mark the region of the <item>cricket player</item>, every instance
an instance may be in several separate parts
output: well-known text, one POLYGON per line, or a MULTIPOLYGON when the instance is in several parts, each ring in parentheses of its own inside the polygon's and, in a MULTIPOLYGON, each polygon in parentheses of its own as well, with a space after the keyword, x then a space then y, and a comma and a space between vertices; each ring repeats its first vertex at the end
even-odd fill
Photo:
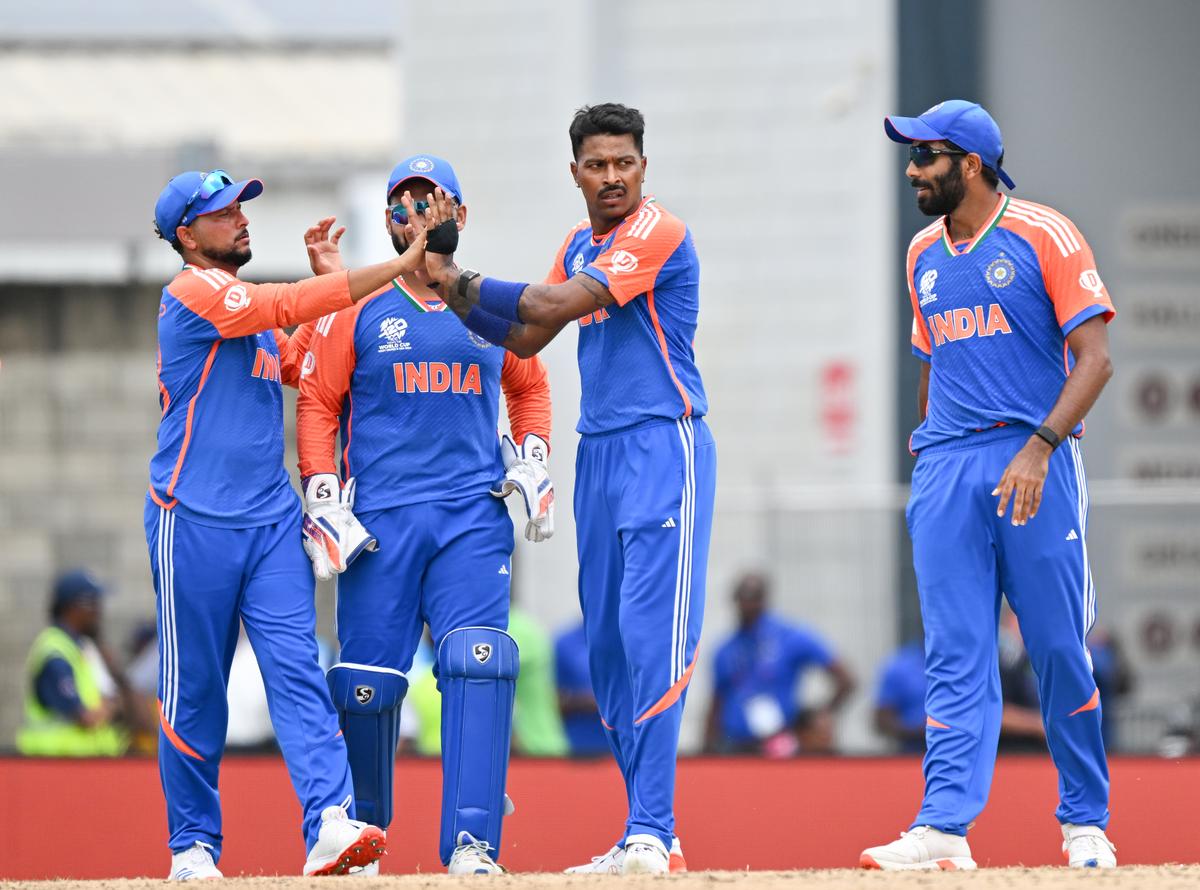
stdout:
POLYGON ((917 458, 907 514, 925 631, 926 717, 925 795, 920 811, 900 840, 862 852, 860 864, 867 869, 975 869, 965 834, 985 806, 993 774, 1002 706, 998 668, 997 623, 1002 593, 1016 613, 1038 684, 1048 747, 1058 772, 1063 850, 1071 867, 1115 867, 1114 847, 1107 839, 1109 780, 1101 732, 1101 704, 1085 639, 1095 619, 1096 597, 1085 548, 1088 498, 1079 439, 1085 417, 1112 373, 1106 327, 1115 313, 1090 249, 1074 223, 1054 209, 998 193, 998 184, 1015 187, 1002 166, 1004 151, 1000 130, 983 107, 951 99, 914 118, 888 117, 884 126, 889 139, 910 145, 907 171, 920 210, 936 219, 911 240, 906 271, 913 312, 912 349, 922 364, 917 401, 922 421, 910 438, 917 458))
MULTIPOLYGON (((688 227, 642 190, 647 163, 643 151, 644 120, 638 111, 616 103, 580 108, 571 123, 572 175, 584 198, 589 217, 569 232, 544 283, 507 282, 458 267, 433 243, 426 255, 427 269, 448 303, 469 330, 524 357, 537 353, 567 324, 578 323, 578 354, 582 391, 574 504, 580 572, 579 589, 592 678, 601 717, 626 785, 630 811, 619 843, 579 871, 667 873, 675 844, 674 795, 677 744, 685 693, 694 668, 701 625, 716 473, 716 448, 706 423, 707 400, 692 348, 699 307, 699 264, 688 227)), ((442 194, 431 207, 431 222, 441 228, 453 217, 453 203, 442 194)))
POLYGON ((291 284, 251 284, 236 277, 252 254, 243 203, 262 194, 263 184, 257 179, 236 181, 222 170, 182 173, 169 181, 155 204, 156 231, 180 254, 185 266, 163 290, 158 319, 158 381, 162 411, 145 510, 145 524, 157 601, 159 650, 160 773, 167 805, 172 880, 217 877, 222 842, 218 773, 227 724, 226 686, 241 619, 263 672, 274 728, 304 813, 303 828, 308 853, 304 874, 337 874, 379 859, 385 844, 379 828, 355 821, 346 749, 317 658, 312 574, 301 545, 301 507, 283 464, 282 384, 297 385, 301 348, 277 328, 314 320, 353 303, 421 263, 424 233, 406 256, 386 263, 291 284))
MULTIPOLYGON (((439 854, 451 874, 497 874, 518 654, 508 630, 513 526, 501 497, 520 489, 529 518, 525 535, 533 541, 548 538, 553 532, 553 489, 547 472, 551 411, 547 371, 538 357, 522 359, 465 330, 429 285, 423 266, 420 270, 397 277, 357 304, 322 319, 316 326, 300 386, 297 435, 307 508, 306 529, 320 528, 331 513, 357 511, 349 526, 367 531, 346 545, 353 550, 359 541, 377 542, 377 551, 357 558, 338 576, 337 627, 342 653, 327 675, 346 739, 360 817, 385 830, 392 819, 394 761, 407 678, 426 621, 431 630, 442 702, 443 803, 439 854), (497 439, 500 392, 504 392, 513 436, 497 439)), ((438 186, 453 198, 455 238, 468 212, 454 169, 442 158, 422 153, 399 162, 388 180, 386 226, 396 252, 405 258, 412 249, 407 227, 425 225, 421 217, 410 219, 400 199, 404 194, 426 203, 438 186)), ((342 267, 331 218, 306 234, 314 273, 326 273, 342 267)), ((336 572, 317 536, 308 547, 318 577, 336 572)))

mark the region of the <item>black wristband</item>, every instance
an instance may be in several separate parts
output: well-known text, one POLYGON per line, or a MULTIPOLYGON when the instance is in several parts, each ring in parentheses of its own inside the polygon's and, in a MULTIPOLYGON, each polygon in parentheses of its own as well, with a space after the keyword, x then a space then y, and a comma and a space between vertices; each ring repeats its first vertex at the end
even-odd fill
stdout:
POLYGON ((443 255, 453 254, 457 248, 459 239, 456 219, 448 219, 428 231, 426 246, 428 252, 443 255))
POLYGON ((1053 429, 1046 425, 1042 425, 1035 431, 1035 435, 1050 445, 1052 450, 1056 449, 1061 443, 1062 439, 1053 429))
POLYGON ((482 276, 476 271, 469 269, 464 269, 456 279, 455 290, 459 297, 463 299, 467 299, 467 289, 471 281, 482 276))

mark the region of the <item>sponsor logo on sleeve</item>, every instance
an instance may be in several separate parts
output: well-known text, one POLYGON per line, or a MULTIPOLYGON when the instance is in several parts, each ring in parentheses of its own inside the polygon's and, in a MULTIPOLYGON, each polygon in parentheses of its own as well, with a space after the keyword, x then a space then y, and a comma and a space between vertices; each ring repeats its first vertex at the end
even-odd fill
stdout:
POLYGON ((614 252, 609 261, 611 272, 614 274, 627 274, 636 270, 638 266, 638 260, 637 256, 626 250, 618 250, 614 252))
POLYGON ((227 288, 224 299, 224 305, 227 310, 231 312, 236 312, 246 308, 251 304, 251 299, 243 285, 239 284, 235 284, 227 288))
POLYGON ((1081 287, 1092 293, 1093 298, 1098 300, 1104 298, 1104 285, 1096 269, 1087 269, 1082 272, 1079 277, 1079 283, 1081 287))
POLYGON ((574 258, 571 265, 571 270, 573 275, 581 272, 585 265, 584 257, 582 253, 577 253, 574 258))
POLYGON ((301 369, 301 377, 309 377, 315 368, 315 355, 310 351, 305 354, 301 369))

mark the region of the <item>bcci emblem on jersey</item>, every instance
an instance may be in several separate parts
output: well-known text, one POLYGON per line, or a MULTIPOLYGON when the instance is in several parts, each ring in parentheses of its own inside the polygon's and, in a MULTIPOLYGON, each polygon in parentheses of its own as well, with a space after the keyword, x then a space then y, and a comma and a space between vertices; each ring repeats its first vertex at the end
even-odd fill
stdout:
POLYGON ((929 303, 937 301, 937 297, 933 290, 937 280, 938 272, 936 269, 929 269, 921 277, 919 285, 919 305, 924 306, 929 303))
POLYGON ((403 318, 392 316, 383 320, 380 325, 380 339, 386 341, 380 345, 378 350, 380 353, 411 349, 413 345, 404 340, 408 325, 407 321, 403 318))
POLYGON ((487 643, 477 643, 473 645, 472 653, 475 658, 480 664, 484 664, 490 659, 492 652, 492 646, 487 643))
POLYGON ((468 330, 466 332, 468 338, 472 344, 481 349, 485 349, 490 348, 492 344, 483 338, 473 332, 468 330))
POLYGON ((1015 278, 1015 265, 1007 258, 1002 256, 989 263, 985 275, 990 286, 997 288, 1003 288, 1009 286, 1015 278))

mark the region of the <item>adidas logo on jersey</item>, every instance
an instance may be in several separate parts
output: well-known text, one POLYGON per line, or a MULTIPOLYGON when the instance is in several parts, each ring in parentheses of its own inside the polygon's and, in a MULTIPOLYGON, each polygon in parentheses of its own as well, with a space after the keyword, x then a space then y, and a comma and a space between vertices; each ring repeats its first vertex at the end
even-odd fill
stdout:
POLYGON ((504 564, 502 564, 497 574, 504 575, 509 575, 508 567, 504 564))
POLYGON ((661 527, 666 528, 675 528, 677 524, 676 523, 673 517, 668 519, 662 523, 661 527))
POLYGON ((1077 540, 1079 536, 1073 527, 1068 533, 1065 538, 1066 541, 1070 541, 1077 540))

